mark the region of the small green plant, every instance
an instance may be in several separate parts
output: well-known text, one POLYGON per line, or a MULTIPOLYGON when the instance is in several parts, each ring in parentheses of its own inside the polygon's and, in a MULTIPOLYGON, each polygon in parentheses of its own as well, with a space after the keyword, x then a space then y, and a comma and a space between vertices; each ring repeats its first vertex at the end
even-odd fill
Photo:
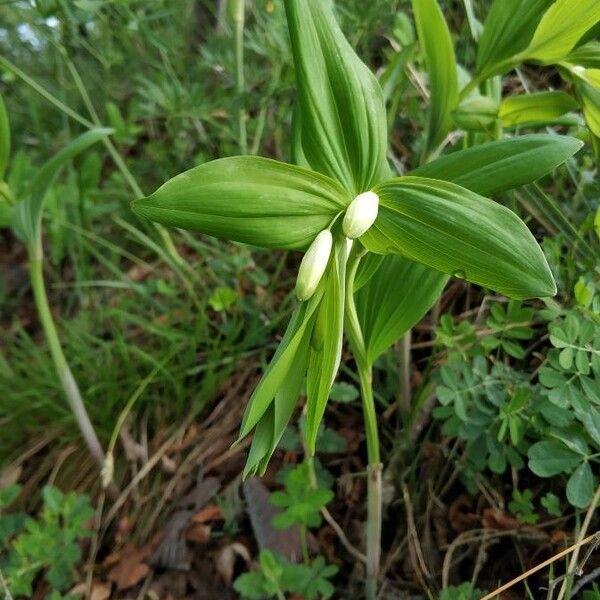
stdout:
POLYGON ((441 591, 439 600, 480 600, 486 593, 485 591, 475 588, 473 584, 467 582, 457 586, 450 586, 441 591))
POLYGON ((8 118, 2 98, 0 96, 0 227, 10 227, 18 238, 26 245, 29 259, 29 274, 37 311, 54 363, 57 376, 60 381, 71 410, 91 454, 101 469, 104 465, 104 452, 87 413, 80 390, 70 368, 63 350, 49 304, 43 275, 44 253, 42 242, 42 220, 44 205, 52 184, 60 171, 70 161, 88 148, 106 137, 112 130, 104 128, 93 129, 82 134, 61 150, 39 169, 23 198, 15 198, 4 178, 10 155, 10 131, 8 118))
POLYGON ((274 492, 270 498, 272 504, 284 510, 273 519, 273 525, 278 528, 285 529, 296 524, 300 526, 303 555, 306 563, 308 560, 307 533, 308 528, 318 527, 322 522, 321 510, 333 497, 333 493, 329 490, 318 486, 313 483, 314 477, 310 462, 304 462, 286 473, 284 479, 285 491, 274 492))
POLYGON ((293 564, 282 557, 268 550, 262 550, 259 557, 258 570, 243 574, 234 581, 234 589, 240 593, 244 598, 256 599, 269 598, 285 599, 285 594, 298 594, 308 600, 327 599, 333 595, 334 589, 329 579, 337 573, 338 569, 336 565, 326 565, 323 557, 318 556, 309 564, 293 564))
POLYGON ((531 490, 527 489, 522 492, 514 488, 511 500, 508 507, 511 513, 518 517, 521 522, 528 524, 535 524, 539 519, 539 515, 535 512, 535 508, 532 500, 533 498, 533 493, 531 490))
POLYGON ((2 543, 0 550, 0 568, 12 598, 32 597, 34 581, 42 572, 51 589, 49 599, 62 598, 61 593, 74 582, 75 567, 81 562, 81 553, 80 542, 91 535, 88 525, 94 515, 94 511, 87 497, 71 492, 65 495, 55 487, 47 486, 41 491, 45 506, 37 519, 27 517, 21 514, 11 515, 1 514, 3 502, 11 503, 19 492, 18 486, 13 486, 2 492, 0 499, 0 527, 2 543))
POLYGON ((293 564, 275 553, 265 550, 260 553, 257 570, 240 576, 235 583, 235 589, 246 598, 283 597, 285 593, 298 593, 308 600, 319 598, 329 598, 335 590, 328 579, 337 573, 337 565, 327 565, 322 555, 310 560, 307 539, 308 529, 319 527, 322 521, 321 511, 333 497, 333 493, 318 482, 312 462, 306 461, 298 466, 285 470, 283 477, 284 490, 273 492, 270 497, 270 502, 283 510, 273 518, 273 524, 276 528, 285 529, 299 525, 303 559, 303 564, 293 564))

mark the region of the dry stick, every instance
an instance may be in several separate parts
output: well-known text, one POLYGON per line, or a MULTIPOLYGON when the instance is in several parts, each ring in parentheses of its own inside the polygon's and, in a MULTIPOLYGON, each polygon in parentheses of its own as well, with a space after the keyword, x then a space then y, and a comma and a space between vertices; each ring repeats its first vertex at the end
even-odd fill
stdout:
MULTIPOLYGON (((586 514, 581 530, 578 536, 578 540, 581 540, 586 534, 588 529, 594 512, 600 500, 600 486, 598 486, 596 490, 595 494, 586 514)), ((573 553, 567 569, 567 576, 574 571, 576 566, 579 554, 579 546, 573 553)), ((564 580, 559 592, 557 600, 562 600, 566 592, 568 583, 568 579, 564 580)))
POLYGON ((597 544, 600 540, 600 532, 596 532, 559 553, 543 562, 498 588, 489 594, 483 597, 481 600, 490 600, 535 573, 567 555, 585 545, 593 542, 597 544))
POLYGON ((367 560, 366 556, 353 546, 346 536, 340 525, 335 520, 333 517, 324 506, 321 510, 322 515, 327 522, 334 530, 341 542, 348 552, 360 561, 366 564, 367 560))
POLYGON ((414 513, 409 491, 407 485, 403 481, 402 486, 402 493, 405 506, 408 534, 409 538, 412 539, 412 544, 409 544, 409 553, 414 564, 413 566, 418 577, 421 581, 421 585, 426 589, 429 596, 432 596, 427 583, 431 579, 431 575, 427 567, 422 551, 414 519, 414 513), (413 549, 411 553, 411 548, 413 549))

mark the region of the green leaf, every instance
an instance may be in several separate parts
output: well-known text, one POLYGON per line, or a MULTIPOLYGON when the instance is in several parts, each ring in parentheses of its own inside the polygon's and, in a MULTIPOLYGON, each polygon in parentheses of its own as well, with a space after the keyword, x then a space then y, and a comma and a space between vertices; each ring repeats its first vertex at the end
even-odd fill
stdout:
POLYGON ((372 253, 368 253, 361 259, 354 282, 354 291, 355 293, 365 285, 371 279, 382 264, 385 257, 383 256, 372 253))
POLYGON ((164 225, 200 231, 208 235, 268 248, 305 249, 320 231, 328 227, 333 218, 349 204, 350 199, 340 185, 327 177, 303 168, 259 157, 239 156, 209 162, 185 172, 168 181, 149 197, 133 201, 132 208, 137 214, 164 225))
POLYGON ((528 451, 529 465, 530 470, 539 477, 551 477, 564 472, 569 472, 580 464, 581 460, 580 455, 568 449, 562 444, 556 441, 541 441, 532 445, 528 451))
POLYGON ((410 175, 450 181, 484 196, 488 196, 533 182, 545 175, 574 155, 583 146, 582 142, 572 137, 541 134, 533 134, 491 142, 447 155, 414 170, 410 175))
POLYGON ((310 300, 299 305, 293 315, 285 334, 264 374, 249 400, 242 422, 239 439, 245 437, 257 424, 270 406, 289 373, 293 365, 300 347, 306 345, 305 332, 311 330, 312 318, 316 311, 323 296, 323 287, 321 286, 310 300))
POLYGON ((505 61, 526 48, 536 29, 543 13, 553 0, 495 0, 488 13, 479 43, 477 55, 477 73, 487 73, 491 76, 506 69, 504 65, 505 61))
POLYGON ((600 22, 600 3, 596 0, 556 0, 543 16, 528 47, 521 54, 527 60, 535 60, 545 64, 552 64, 560 61, 567 56, 586 32, 600 22))
POLYGON ((345 382, 338 382, 333 384, 330 394, 330 399, 333 401, 343 403, 349 403, 355 401, 359 396, 359 392, 355 386, 345 382))
POLYGON ((340 29, 333 15, 330 3, 319 0, 284 0, 295 66, 298 92, 298 109, 295 117, 302 116, 295 124, 296 148, 300 147, 302 157, 314 170, 330 176, 342 183, 347 191, 355 195, 368 190, 387 175, 388 167, 386 162, 387 132, 386 116, 382 91, 376 78, 357 56, 340 29))
POLYGON ((347 258, 345 239, 334 247, 334 255, 327 278, 323 299, 319 307, 309 353, 307 375, 307 394, 306 441, 309 453, 314 454, 319 426, 321 422, 334 380, 340 365, 343 337, 346 263, 347 258))
POLYGON ((587 461, 580 464, 570 477, 567 483, 566 493, 569 503, 578 508, 584 508, 588 506, 592 500, 595 486, 594 477, 589 463, 587 461))
POLYGON ((108 136, 113 130, 105 128, 99 128, 90 130, 77 137, 45 163, 38 171, 33 181, 27 198, 15 205, 13 212, 13 227, 18 236, 30 247, 36 243, 40 230, 41 220, 45 197, 54 180, 62 168, 72 159, 92 145, 108 136))
POLYGON ((367 358, 371 364, 409 329, 419 322, 439 297, 448 280, 448 276, 425 266, 396 255, 388 255, 384 259, 380 267, 372 278, 356 295, 356 307, 367 350, 367 358))
POLYGON ((0 96, 0 182, 4 180, 4 177, 10 156, 11 137, 10 132, 10 125, 5 105, 1 95, 0 96))
POLYGON ((500 106, 499 116, 504 127, 512 127, 529 124, 546 124, 551 123, 563 115, 579 108, 577 101, 571 96, 561 91, 549 91, 536 93, 513 96, 504 99, 500 106))
POLYGON ((233 288, 227 287, 217 287, 209 298, 208 302, 212 309, 216 311, 224 311, 231 307, 238 300, 238 294, 233 288))
POLYGON ((583 80, 575 82, 576 88, 581 101, 585 120, 588 127, 595 136, 600 137, 600 84, 596 87, 583 80))
POLYGON ((452 113, 458 102, 458 84, 456 60, 451 36, 444 16, 436 0, 412 0, 412 2, 421 50, 424 55, 429 79, 430 101, 429 118, 426 147, 429 152, 440 144, 449 131, 452 125, 452 113))
POLYGON ((395 253, 439 271, 493 289, 513 298, 545 297, 554 295, 557 289, 543 253, 531 233, 515 213, 503 206, 452 183, 418 177, 401 177, 377 186, 374 190, 380 197, 379 217, 369 231, 359 239, 369 250, 383 254, 395 253))
POLYGON ((576 48, 566 57, 566 62, 588 68, 600 68, 600 42, 596 41, 591 41, 576 48))

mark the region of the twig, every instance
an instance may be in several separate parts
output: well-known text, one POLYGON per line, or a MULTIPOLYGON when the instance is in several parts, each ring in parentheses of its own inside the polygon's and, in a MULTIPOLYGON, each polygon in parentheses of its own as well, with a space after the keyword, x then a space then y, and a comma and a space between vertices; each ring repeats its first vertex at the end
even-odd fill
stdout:
POLYGON ((600 566, 592 571, 586 576, 581 578, 573 588, 571 592, 574 598, 577 594, 584 586, 600 577, 600 566))
POLYGON ((358 560, 366 564, 367 560, 366 556, 353 546, 338 523, 336 522, 334 518, 324 506, 321 510, 322 515, 327 522, 334 530, 341 542, 348 552, 354 556, 358 560))
POLYGON ((431 596, 426 580, 430 580, 431 576, 427 568, 422 551, 414 519, 413 509, 408 488, 406 484, 402 482, 402 493, 405 506, 407 523, 408 535, 412 542, 409 545, 409 552, 415 573, 419 579, 422 586, 426 589, 428 594, 431 596))
MULTIPOLYGON (((600 500, 600 486, 598 486, 594 495, 592 502, 589 507, 582 526, 578 536, 578 543, 586 535, 594 512, 600 500)), ((579 545, 574 551, 569 563, 567 571, 567 575, 574 572, 576 567, 579 555, 579 545)), ((564 580, 558 595, 557 600, 562 600, 564 597, 567 590, 568 579, 564 580)))
POLYGON ((596 543, 600 542, 600 533, 597 532, 580 541, 543 562, 498 588, 489 594, 483 597, 481 600, 490 600, 498 596, 503 592, 537 572, 543 569, 558 560, 568 555, 583 546, 590 543, 596 543))
POLYGON ((1 569, 0 571, 0 584, 5 593, 4 600, 13 600, 13 598, 8 587, 8 585, 3 575, 1 569))

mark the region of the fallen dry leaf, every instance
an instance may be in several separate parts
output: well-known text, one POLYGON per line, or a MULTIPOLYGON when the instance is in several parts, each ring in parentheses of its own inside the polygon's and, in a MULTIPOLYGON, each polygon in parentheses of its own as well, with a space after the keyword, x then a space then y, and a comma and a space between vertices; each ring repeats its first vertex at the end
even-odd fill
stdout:
POLYGON ((448 520, 453 530, 457 532, 461 532, 474 528, 479 522, 479 517, 471 509, 471 500, 466 494, 462 494, 453 501, 448 510, 448 520))
POLYGON ((187 528, 185 537, 187 541, 198 543, 206 543, 210 541, 211 535, 211 526, 203 523, 193 523, 187 528))
POLYGON ((213 504, 209 504, 197 513, 191 518, 194 523, 204 523, 220 519, 222 518, 221 510, 217 505, 213 504))
POLYGON ((248 567, 250 564, 250 555, 246 547, 240 543, 236 542, 222 548, 219 552, 216 558, 216 569, 223 579, 228 585, 231 585, 233 579, 236 557, 237 556, 242 558, 248 567))
POLYGON ((112 566, 108 573, 108 580, 116 584, 118 590, 125 590, 134 586, 144 579, 150 573, 150 568, 144 561, 150 557, 160 541, 161 536, 157 535, 147 544, 138 550, 133 544, 128 544, 118 551, 111 554, 105 561, 105 565, 112 566))
POLYGON ((70 594, 77 596, 84 596, 89 600, 109 600, 111 593, 111 587, 109 584, 96 581, 92 581, 89 596, 85 596, 88 592, 87 583, 84 582, 77 585, 70 590, 70 594))
POLYGON ((521 526, 520 522, 514 517, 497 509, 487 508, 483 510, 482 524, 486 529, 507 530, 516 529, 521 526))

